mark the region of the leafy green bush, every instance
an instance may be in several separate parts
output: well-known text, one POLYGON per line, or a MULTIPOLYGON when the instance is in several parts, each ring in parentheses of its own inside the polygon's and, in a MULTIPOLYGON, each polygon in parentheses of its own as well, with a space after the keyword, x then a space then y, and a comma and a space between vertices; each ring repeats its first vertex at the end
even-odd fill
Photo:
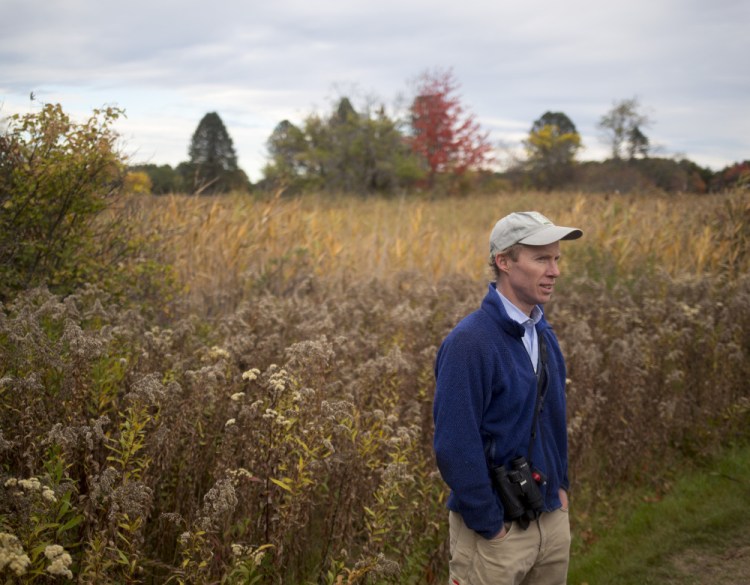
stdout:
POLYGON ((57 290, 66 291, 106 270, 109 258, 102 255, 103 249, 111 243, 116 231, 105 228, 105 234, 98 231, 95 219, 110 203, 120 190, 123 164, 115 148, 116 135, 111 126, 123 112, 116 108, 97 109, 85 123, 74 123, 60 105, 46 104, 38 112, 8 117, 6 130, 0 137, 0 301, 12 297, 17 291, 44 283, 57 290))
POLYGON ((159 309, 174 288, 170 268, 158 259, 155 249, 157 234, 137 234, 139 206, 122 192, 126 170, 124 158, 116 149, 117 133, 111 128, 123 113, 121 109, 109 107, 95 110, 90 118, 82 123, 73 122, 59 104, 46 104, 36 112, 8 117, 6 129, 0 136, 0 303, 12 300, 20 291, 42 285, 56 293, 69 294, 87 283, 94 283, 117 296, 120 301, 128 300, 159 309))

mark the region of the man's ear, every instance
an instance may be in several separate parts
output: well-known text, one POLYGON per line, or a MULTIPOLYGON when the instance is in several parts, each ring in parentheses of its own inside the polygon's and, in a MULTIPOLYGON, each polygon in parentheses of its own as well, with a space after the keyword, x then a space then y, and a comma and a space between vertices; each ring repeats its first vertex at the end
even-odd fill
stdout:
POLYGON ((506 273, 510 270, 510 260, 507 254, 498 254, 495 258, 495 263, 499 270, 506 273))

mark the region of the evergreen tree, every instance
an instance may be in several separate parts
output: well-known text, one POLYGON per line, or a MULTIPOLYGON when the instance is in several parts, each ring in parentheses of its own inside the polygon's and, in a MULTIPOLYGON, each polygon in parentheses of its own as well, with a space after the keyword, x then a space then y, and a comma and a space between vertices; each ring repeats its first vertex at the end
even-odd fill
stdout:
POLYGON ((236 189, 245 190, 250 186, 246 176, 237 166, 237 159, 232 141, 223 122, 216 112, 212 112, 205 115, 199 124, 192 138, 189 150, 189 164, 187 168, 190 175, 187 182, 195 193, 223 193, 236 189))

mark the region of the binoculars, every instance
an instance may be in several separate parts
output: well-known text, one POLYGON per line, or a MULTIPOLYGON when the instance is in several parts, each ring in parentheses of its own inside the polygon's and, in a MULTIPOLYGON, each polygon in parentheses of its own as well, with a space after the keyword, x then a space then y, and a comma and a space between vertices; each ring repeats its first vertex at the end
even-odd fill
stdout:
POLYGON ((532 470, 524 457, 520 456, 512 460, 508 466, 499 466, 492 468, 492 476, 493 484, 499 495, 505 510, 505 518, 518 522, 523 529, 528 528, 530 522, 538 518, 544 508, 544 501, 539 487, 546 484, 546 478, 537 470, 532 470))

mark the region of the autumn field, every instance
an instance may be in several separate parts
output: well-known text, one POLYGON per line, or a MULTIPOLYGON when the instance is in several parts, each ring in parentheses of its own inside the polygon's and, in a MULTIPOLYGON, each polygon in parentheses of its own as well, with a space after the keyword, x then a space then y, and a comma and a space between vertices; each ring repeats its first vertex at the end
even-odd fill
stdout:
POLYGON ((707 196, 532 194, 469 195, 461 198, 312 196, 128 197, 107 211, 142 242, 136 255, 116 264, 131 286, 115 290, 98 281, 64 295, 33 287, 5 303, 0 318, 0 579, 43 584, 68 577, 79 583, 139 583, 432 584, 446 580, 447 494, 431 458, 433 362, 440 341, 462 316, 479 306, 489 279, 487 235, 497 219, 513 210, 537 209, 560 224, 581 227, 584 238, 563 244, 562 277, 546 310, 567 357, 573 524, 577 551, 598 540, 610 496, 627 485, 650 487, 657 493, 669 491, 670 471, 747 441, 750 405, 750 194, 742 192, 707 196))

